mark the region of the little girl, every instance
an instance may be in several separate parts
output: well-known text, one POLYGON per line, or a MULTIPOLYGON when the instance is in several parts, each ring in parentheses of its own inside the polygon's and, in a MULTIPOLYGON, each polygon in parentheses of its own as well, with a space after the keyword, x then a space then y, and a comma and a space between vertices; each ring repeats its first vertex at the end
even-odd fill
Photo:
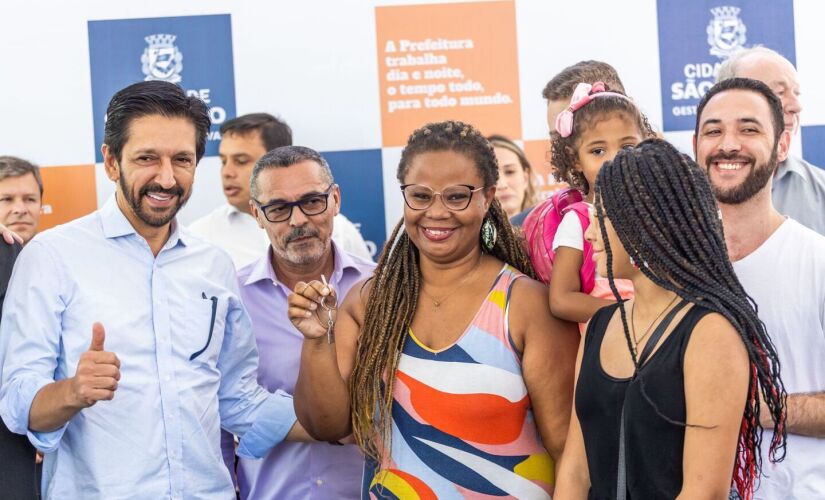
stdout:
MULTIPOLYGON (((592 84, 580 83, 575 90, 568 108, 558 115, 555 125, 556 134, 552 134, 552 163, 555 168, 554 176, 579 191, 587 202, 592 202, 595 179, 604 162, 612 160, 620 149, 635 146, 642 141, 655 135, 646 118, 629 98, 621 93, 608 90, 602 82, 592 84)), ((583 265, 594 266, 584 262, 585 256, 592 259, 592 248, 584 239, 584 232, 589 222, 586 217, 582 217, 573 210, 568 210, 555 230, 552 242, 553 259, 549 298, 550 309, 556 317, 585 324, 598 309, 613 303, 613 296, 604 280, 596 279, 592 290, 583 289, 581 273, 583 265)), ((623 296, 632 296, 632 284, 616 282, 623 296)))

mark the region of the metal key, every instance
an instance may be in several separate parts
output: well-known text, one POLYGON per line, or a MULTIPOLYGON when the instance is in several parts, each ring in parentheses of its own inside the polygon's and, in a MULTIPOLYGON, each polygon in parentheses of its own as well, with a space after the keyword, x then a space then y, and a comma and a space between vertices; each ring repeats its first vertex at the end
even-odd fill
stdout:
MULTIPOLYGON (((329 344, 333 343, 334 339, 333 333, 334 321, 333 316, 333 312, 337 307, 337 303, 335 306, 331 306, 327 305, 326 300, 334 298, 330 295, 322 297, 321 306, 328 312, 327 331, 327 339, 329 344)), ((322 282, 326 288, 331 289, 324 275, 322 273, 321 278, 322 282)))
POLYGON ((328 308, 327 336, 328 344, 332 344, 334 340, 333 331, 334 324, 333 315, 333 310, 328 308))

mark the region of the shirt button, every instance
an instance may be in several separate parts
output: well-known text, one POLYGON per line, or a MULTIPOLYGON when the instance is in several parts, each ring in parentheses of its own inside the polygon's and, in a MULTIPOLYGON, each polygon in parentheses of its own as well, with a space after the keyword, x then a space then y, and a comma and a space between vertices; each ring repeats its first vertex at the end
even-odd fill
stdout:
POLYGON ((317 486, 320 486, 324 484, 323 480, 319 478, 315 482, 317 486))

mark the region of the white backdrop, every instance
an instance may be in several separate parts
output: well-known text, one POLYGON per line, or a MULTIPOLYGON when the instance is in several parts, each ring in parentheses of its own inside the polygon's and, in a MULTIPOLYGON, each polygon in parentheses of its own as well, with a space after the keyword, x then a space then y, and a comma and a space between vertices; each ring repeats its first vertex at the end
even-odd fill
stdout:
MULTIPOLYGON (((0 44, 2 56, 0 87, 0 154, 17 155, 47 167, 95 163, 88 30, 87 21, 211 14, 231 14, 236 113, 266 111, 281 116, 293 127, 295 142, 322 151, 382 149, 386 227, 391 227, 401 213, 401 202, 394 175, 400 148, 382 148, 375 15, 375 7, 432 2, 366 0, 281 2, 207 0, 196 2, 145 0, 140 2, 84 1, 80 2, 4 0, 0 6, 0 44)), ((662 125, 662 111, 656 0, 593 1, 515 0, 522 139, 541 139, 547 136, 542 88, 558 70, 581 59, 600 59, 615 65, 628 90, 659 129, 662 125)), ((793 5, 797 65, 803 87, 802 125, 825 124, 825 95, 818 92, 817 83, 825 80, 825 71, 820 52, 825 45, 825 4, 819 0, 794 0, 793 5)), ((222 203, 217 158, 208 156, 200 164, 193 197, 180 216, 186 223, 222 203)), ((105 200, 114 189, 97 166, 97 202, 105 200)), ((678 147, 689 151, 690 131, 666 134, 678 147)))

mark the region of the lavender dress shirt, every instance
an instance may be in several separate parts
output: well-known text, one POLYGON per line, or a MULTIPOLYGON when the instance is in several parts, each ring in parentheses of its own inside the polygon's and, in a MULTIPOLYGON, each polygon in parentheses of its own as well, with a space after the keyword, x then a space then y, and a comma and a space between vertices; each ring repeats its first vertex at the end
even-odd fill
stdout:
MULTIPOLYGON (((258 500, 273 499, 360 499, 363 457, 355 445, 338 446, 325 443, 281 442, 261 460, 238 458, 237 475, 241 498, 258 500)), ((271 265, 272 251, 270 247, 261 258, 238 271, 241 298, 250 315, 259 353, 258 383, 271 391, 279 389, 289 394, 293 393, 298 374, 303 336, 292 326, 286 315, 289 290, 276 276, 271 265)), ((343 299, 353 285, 370 276, 375 266, 373 262, 341 250, 333 242, 334 270, 328 281, 339 294, 339 301, 343 299)))

